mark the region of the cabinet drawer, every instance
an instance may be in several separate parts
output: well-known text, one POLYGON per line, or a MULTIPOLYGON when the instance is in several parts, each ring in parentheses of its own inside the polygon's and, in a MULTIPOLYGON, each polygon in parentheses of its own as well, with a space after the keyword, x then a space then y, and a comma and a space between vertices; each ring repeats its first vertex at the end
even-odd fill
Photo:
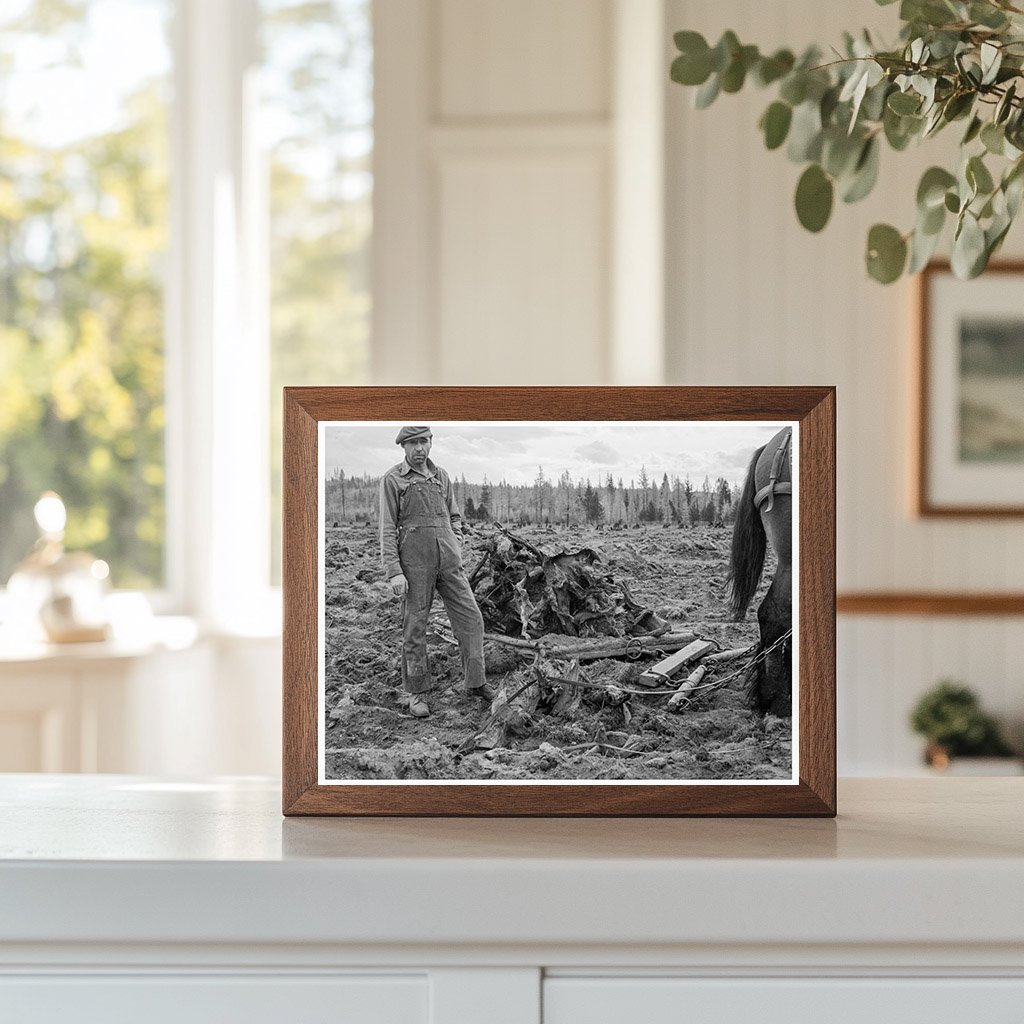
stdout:
POLYGON ((714 1024, 756 1019, 761 1024, 791 1024, 802 1019, 819 1024, 957 1024, 973 1019, 990 1024, 1020 1024, 1024 1017, 1024 979, 982 978, 945 979, 843 978, 746 979, 657 977, 549 977, 544 984, 544 1024, 621 1024, 625 1021, 641 1021, 645 1024, 714 1024))
POLYGON ((426 1024, 428 1018, 428 983, 425 975, 335 975, 323 977, 295 975, 176 975, 126 975, 0 977, 0 1020, 29 1024, 52 1024, 60 1019, 84 1024, 119 1024, 135 1020, 153 1024, 312 1024, 426 1024))

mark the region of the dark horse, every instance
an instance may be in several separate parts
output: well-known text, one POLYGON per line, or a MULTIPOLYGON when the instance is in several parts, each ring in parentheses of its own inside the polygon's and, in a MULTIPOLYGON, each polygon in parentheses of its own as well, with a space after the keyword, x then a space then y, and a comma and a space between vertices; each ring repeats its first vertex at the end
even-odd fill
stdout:
POLYGON ((792 650, 790 637, 777 644, 792 629, 792 516, 791 427, 785 427, 753 455, 738 505, 731 546, 730 607, 736 620, 744 617, 762 576, 768 539, 777 556, 777 566, 774 578, 758 610, 760 633, 759 653, 769 652, 756 664, 756 673, 751 685, 751 696, 759 711, 784 716, 792 714, 792 650))

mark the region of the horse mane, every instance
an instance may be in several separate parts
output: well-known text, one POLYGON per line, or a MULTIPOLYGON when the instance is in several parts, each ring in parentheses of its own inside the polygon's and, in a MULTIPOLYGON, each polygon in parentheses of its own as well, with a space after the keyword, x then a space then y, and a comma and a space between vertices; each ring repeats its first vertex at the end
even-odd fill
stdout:
POLYGON ((736 621, 744 618, 761 578, 766 554, 767 539, 759 511, 754 505, 756 465, 766 446, 757 449, 752 458, 738 504, 731 545, 730 570, 728 577, 730 609, 736 621))

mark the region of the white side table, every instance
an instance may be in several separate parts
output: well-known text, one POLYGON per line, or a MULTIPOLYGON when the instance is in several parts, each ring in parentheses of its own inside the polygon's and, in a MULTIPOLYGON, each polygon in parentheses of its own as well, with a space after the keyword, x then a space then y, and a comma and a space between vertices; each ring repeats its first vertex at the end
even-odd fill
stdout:
MULTIPOLYGON (((191 620, 172 617, 154 620, 148 635, 141 641, 59 645, 15 642, 5 635, 0 643, 0 772, 160 772, 168 730, 160 725, 189 699, 196 681, 209 679, 209 650, 198 638, 191 620)), ((187 739, 194 726, 183 733, 187 739)))

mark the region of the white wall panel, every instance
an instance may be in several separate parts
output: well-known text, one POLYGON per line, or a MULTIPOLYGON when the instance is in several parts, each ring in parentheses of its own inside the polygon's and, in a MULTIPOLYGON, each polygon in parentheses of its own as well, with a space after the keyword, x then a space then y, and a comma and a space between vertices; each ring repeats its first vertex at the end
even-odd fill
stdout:
POLYGON ((608 114, 611 82, 609 74, 611 41, 609 0, 442 0, 437 4, 438 116, 441 120, 576 116, 604 117, 608 114))
MULTIPOLYGON (((773 94, 749 87, 736 96, 722 96, 705 112, 692 109, 692 91, 667 85, 666 214, 667 365, 669 382, 693 384, 835 384, 838 388, 838 569, 840 590, 1024 590, 1024 521, 922 521, 909 512, 912 451, 914 284, 908 279, 885 289, 866 278, 862 256, 867 229, 879 220, 910 228, 917 180, 927 165, 944 161, 959 136, 955 131, 901 154, 883 151, 881 185, 868 199, 851 207, 838 202, 830 224, 818 237, 803 231, 795 217, 791 198, 800 169, 779 152, 765 152, 755 123, 773 94)), ((840 768, 847 773, 898 773, 915 770, 921 744, 906 728, 907 713, 922 691, 944 675, 962 678, 1016 729, 1024 715, 1024 621, 1018 618, 917 620, 872 617, 839 621, 840 768)), ((693 27, 714 42, 726 27, 763 48, 837 42, 843 29, 870 26, 879 40, 896 38, 895 8, 880 9, 862 0, 783 0, 769 6, 742 0, 669 0, 667 31, 693 27)), ((1020 255, 1024 241, 1019 225, 1007 240, 1006 255, 1020 255)))
POLYGON ((440 303, 441 375, 446 384, 551 384, 600 383, 604 373, 604 352, 594 341, 607 335, 606 275, 600 254, 607 251, 607 218, 606 155, 600 151, 592 153, 449 157, 440 165, 440 303))
MULTIPOLYGON (((375 178, 374 337, 375 383, 561 384, 606 382, 610 373, 613 226, 620 211, 611 177, 629 174, 630 160, 613 160, 618 139, 612 100, 621 93, 612 46, 616 9, 611 0, 381 0, 375 9, 375 38, 381 54, 375 96, 375 129, 380 170, 375 178)), ((634 0, 651 25, 653 45, 660 43, 662 0, 634 0)), ((660 324, 660 292, 652 291, 651 306, 660 324)), ((656 247, 646 258, 660 274, 656 247)), ((649 132, 657 150, 661 131, 649 132)))

